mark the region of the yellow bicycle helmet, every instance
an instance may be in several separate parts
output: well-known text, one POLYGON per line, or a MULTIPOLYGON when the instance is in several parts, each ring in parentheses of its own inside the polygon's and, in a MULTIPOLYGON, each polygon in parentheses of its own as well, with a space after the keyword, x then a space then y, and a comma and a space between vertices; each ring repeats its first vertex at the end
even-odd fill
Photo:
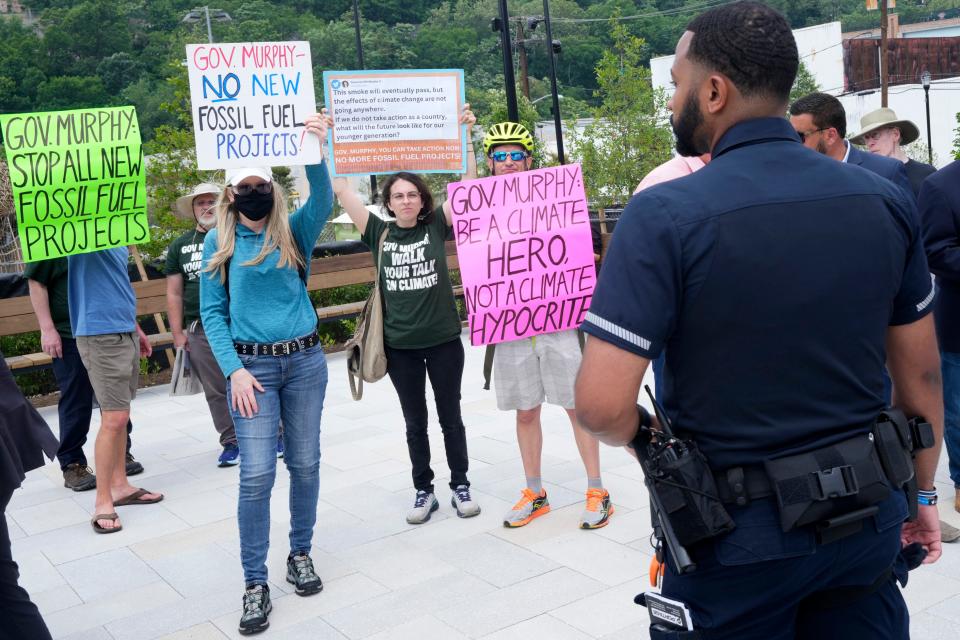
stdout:
POLYGON ((488 130, 483 140, 483 143, 485 155, 489 155, 492 149, 497 146, 512 144, 523 146, 528 152, 532 152, 534 147, 534 141, 530 133, 523 125, 512 122, 502 122, 494 125, 488 130))

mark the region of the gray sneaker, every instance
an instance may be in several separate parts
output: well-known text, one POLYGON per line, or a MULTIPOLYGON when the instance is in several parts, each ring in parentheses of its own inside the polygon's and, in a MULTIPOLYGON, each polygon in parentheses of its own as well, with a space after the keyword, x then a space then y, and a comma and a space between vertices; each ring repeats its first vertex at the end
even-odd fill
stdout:
POLYGON ((417 491, 414 507, 407 512, 406 521, 410 524, 422 524, 430 519, 432 512, 438 510, 439 504, 434 494, 424 491, 417 491))
POLYGON ((472 497, 468 485, 458 485, 454 490, 451 496, 451 505, 456 509, 458 517, 463 518, 473 517, 479 514, 481 510, 479 505, 472 497))
POLYGON ((78 463, 71 463, 63 470, 64 486, 77 492, 90 490, 96 488, 96 478, 89 466, 78 463))
POLYGON ((269 626, 268 617, 272 609, 268 585, 257 585, 246 588, 243 597, 243 609, 239 626, 239 633, 243 635, 249 635, 265 631, 269 626))
POLYGON ((308 596, 322 591, 323 587, 322 581, 316 573, 310 556, 304 553, 300 553, 289 556, 287 562, 287 582, 294 585, 296 593, 301 596, 308 596))

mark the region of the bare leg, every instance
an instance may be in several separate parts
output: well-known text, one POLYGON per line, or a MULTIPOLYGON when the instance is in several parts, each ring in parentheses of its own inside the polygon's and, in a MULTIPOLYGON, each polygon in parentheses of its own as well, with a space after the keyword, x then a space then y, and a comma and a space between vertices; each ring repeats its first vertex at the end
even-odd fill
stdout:
POLYGON ((517 436, 525 475, 529 478, 534 477, 539 478, 541 474, 542 432, 540 419, 541 411, 541 404, 532 409, 526 410, 517 410, 516 422, 517 436))
MULTIPOLYGON (((126 474, 126 428, 130 410, 101 410, 101 426, 95 444, 95 455, 96 473, 101 480, 97 484, 95 507, 95 514, 108 514, 114 512, 114 502, 130 495, 138 490, 128 482, 126 474)), ((102 520, 97 521, 102 528, 109 529, 120 526, 120 521, 102 520)), ((147 493, 141 499, 148 500, 158 498, 159 494, 147 493)))
MULTIPOLYGON (((95 506, 95 514, 108 514, 114 512, 114 489, 127 483, 125 472, 125 458, 126 426, 130 410, 102 410, 101 415, 101 426, 95 442, 95 456, 96 472, 100 480, 97 484, 95 506)), ((101 520, 96 521, 101 528, 110 529, 120 526, 119 521, 101 520)))
POLYGON ((566 409, 567 413, 570 419, 572 425, 576 443, 581 457, 586 469, 588 478, 600 478, 599 441, 591 435, 586 432, 576 419, 575 411, 572 409, 566 409))

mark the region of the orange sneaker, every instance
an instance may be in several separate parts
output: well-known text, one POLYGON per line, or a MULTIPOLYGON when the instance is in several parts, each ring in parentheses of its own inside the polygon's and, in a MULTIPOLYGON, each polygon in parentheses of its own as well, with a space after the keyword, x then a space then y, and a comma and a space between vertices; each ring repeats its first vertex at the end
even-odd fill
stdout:
POLYGON ((541 490, 539 496, 528 488, 522 489, 522 497, 505 516, 503 523, 504 527, 513 528, 524 526, 534 519, 549 512, 550 508, 545 490, 541 490))
POLYGON ((614 512, 614 508, 610 500, 609 493, 604 489, 599 489, 593 488, 586 491, 586 507, 581 516, 580 521, 580 529, 596 529, 601 528, 607 525, 610 517, 614 512))

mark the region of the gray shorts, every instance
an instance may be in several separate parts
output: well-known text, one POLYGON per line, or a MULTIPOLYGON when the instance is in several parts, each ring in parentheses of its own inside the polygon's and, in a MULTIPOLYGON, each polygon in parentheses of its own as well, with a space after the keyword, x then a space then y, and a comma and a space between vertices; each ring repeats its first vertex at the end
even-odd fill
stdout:
POLYGON ((576 331, 570 330, 557 333, 546 334, 495 345, 494 360, 494 384, 498 408, 502 410, 523 410, 532 409, 545 402, 569 409, 574 409, 574 387, 582 356, 576 331))
POLYGON ((82 361, 88 373, 91 385, 102 410, 115 411, 129 410, 132 401, 135 397, 138 384, 139 368, 139 346, 137 333, 131 332, 76 337, 77 348, 82 361))

